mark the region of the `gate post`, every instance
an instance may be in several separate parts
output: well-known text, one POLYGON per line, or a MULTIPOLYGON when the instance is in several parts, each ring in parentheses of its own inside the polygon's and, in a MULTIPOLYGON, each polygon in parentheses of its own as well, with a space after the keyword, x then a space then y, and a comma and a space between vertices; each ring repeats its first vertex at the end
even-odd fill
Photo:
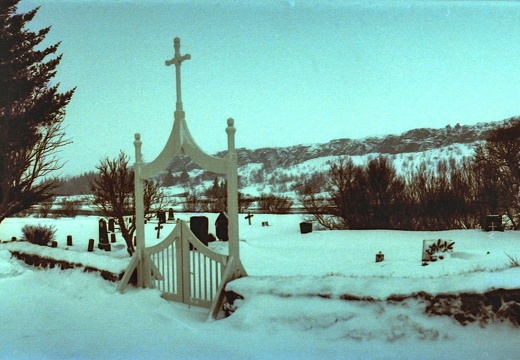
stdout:
POLYGON ((235 147, 235 137, 236 129, 234 126, 234 119, 230 118, 227 121, 227 126, 226 131, 228 138, 228 152, 226 156, 228 157, 227 166, 227 185, 228 217, 229 255, 238 261, 240 259, 239 254, 239 239, 238 216, 238 185, 237 162, 237 153, 235 147))
POLYGON ((137 269, 137 285, 141 287, 149 287, 150 283, 150 279, 149 262, 145 255, 144 216, 144 207, 143 180, 141 177, 142 155, 141 150, 142 143, 140 139, 140 134, 136 132, 134 141, 135 153, 134 175, 135 189, 135 214, 136 250, 139 261, 137 269))

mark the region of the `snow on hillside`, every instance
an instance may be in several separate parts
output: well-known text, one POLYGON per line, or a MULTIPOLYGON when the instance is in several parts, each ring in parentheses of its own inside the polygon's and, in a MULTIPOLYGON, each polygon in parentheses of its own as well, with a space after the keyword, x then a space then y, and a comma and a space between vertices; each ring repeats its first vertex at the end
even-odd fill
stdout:
MULTIPOLYGON (((337 162, 341 156, 323 156, 304 161, 295 165, 284 167, 280 165, 267 171, 262 163, 252 163, 238 167, 241 186, 240 191, 245 194, 253 196, 258 196, 263 193, 272 193, 296 198, 293 186, 299 182, 302 177, 309 177, 315 173, 326 173, 329 169, 331 164, 337 162)), ((385 154, 373 153, 349 156, 356 165, 366 165, 370 160, 382 155, 388 157, 392 162, 398 174, 405 176, 417 169, 424 162, 428 169, 435 170, 440 161, 452 161, 459 163, 472 157, 477 143, 462 144, 458 143, 435 149, 419 152, 392 154, 385 154)), ((202 191, 212 186, 214 181, 208 180, 193 186, 179 185, 162 189, 168 195, 181 194, 189 190, 202 191)), ((192 179, 201 174, 201 170, 193 170, 187 173, 192 179)))
MULTIPOLYGON (((156 289, 129 289, 124 295, 116 292, 117 284, 105 281, 98 275, 75 270, 39 270, 23 264, 11 257, 8 248, 26 246, 20 243, 0 243, 0 333, 0 358, 19 359, 83 359, 106 358, 159 359, 422 359, 518 359, 516 345, 520 340, 520 330, 507 322, 496 322, 481 326, 475 322, 463 326, 450 317, 426 315, 424 301, 413 297, 398 303, 384 300, 391 295, 409 295, 423 290, 433 294, 467 292, 483 292, 499 288, 511 289, 520 288, 520 267, 512 267, 510 257, 517 258, 520 254, 519 234, 513 231, 487 233, 475 230, 460 230, 436 232, 372 231, 318 231, 301 235, 298 227, 301 217, 297 215, 255 215, 251 226, 240 216, 240 246, 242 261, 250 276, 230 283, 227 287, 245 296, 235 313, 228 318, 206 323, 207 310, 163 300, 156 289), (422 239, 440 239, 455 241, 454 250, 444 259, 421 267, 422 239), (353 298, 367 296, 374 300, 341 300, 347 294, 353 298), (381 251, 385 261, 376 263, 374 257, 381 251), (269 221, 269 227, 260 226, 263 221, 269 221)), ((0 240, 22 235, 19 228, 28 223, 43 223, 56 226, 59 245, 53 256, 66 256, 84 261, 86 255, 99 266, 113 266, 112 260, 127 262, 121 237, 117 239, 113 254, 96 249, 91 255, 86 252, 88 238, 97 239, 97 217, 78 217, 74 219, 39 219, 33 218, 7 219, 0 225, 0 240), (66 251, 65 236, 73 235, 74 244, 66 251)), ((153 222, 146 226, 148 244, 157 243, 153 222)), ((228 244, 216 241, 211 247, 225 253, 228 244)), ((160 237, 165 237, 175 224, 167 224, 160 237)), ((216 214, 208 214, 210 225, 215 221, 216 214)), ((192 214, 177 214, 187 221, 192 214)))

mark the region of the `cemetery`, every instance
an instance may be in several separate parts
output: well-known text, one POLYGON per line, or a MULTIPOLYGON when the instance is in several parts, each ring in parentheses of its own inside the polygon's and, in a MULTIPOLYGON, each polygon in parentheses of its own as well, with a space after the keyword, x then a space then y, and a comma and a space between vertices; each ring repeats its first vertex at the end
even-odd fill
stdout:
MULTIPOLYGON (((261 354, 261 346, 251 340, 257 332, 276 339, 283 333, 280 355, 286 351, 302 355, 338 357, 360 342, 374 342, 388 350, 398 341, 414 345, 418 355, 433 344, 443 352, 462 341, 483 336, 482 328, 504 326, 490 337, 503 344, 519 340, 520 312, 520 243, 517 232, 505 231, 499 215, 489 216, 483 230, 415 231, 366 230, 319 231, 304 215, 294 214, 283 215, 238 213, 237 157, 235 146, 235 120, 227 119, 227 154, 221 158, 211 157, 201 150, 189 132, 181 97, 181 64, 192 56, 180 54, 180 39, 174 38, 174 56, 166 65, 175 65, 177 102, 171 134, 161 153, 151 162, 143 162, 142 149, 150 139, 141 139, 139 132, 134 136, 136 213, 128 221, 135 221, 135 252, 129 256, 118 225, 112 217, 80 216, 75 218, 39 219, 34 217, 6 219, 0 229, 0 293, 4 293, 6 281, 19 279, 29 294, 43 302, 52 295, 71 304, 49 290, 57 287, 79 303, 92 296, 85 302, 92 313, 85 317, 72 308, 68 310, 69 326, 78 329, 93 317, 101 322, 106 311, 115 314, 113 324, 102 324, 109 342, 121 344, 107 353, 132 356, 132 338, 117 340, 117 331, 128 324, 132 335, 138 331, 146 353, 172 357, 187 355, 189 346, 179 348, 177 344, 194 344, 210 353, 200 353, 195 357, 205 357, 217 349, 240 359, 254 349, 261 354), (227 177, 227 211, 218 213, 181 213, 169 208, 145 215, 143 196, 144 181, 159 173, 174 156, 187 155, 203 168, 227 177), (50 226, 56 229, 49 243, 38 244, 24 241, 23 227, 28 224, 50 226), (163 333, 174 338, 158 349, 153 347, 157 340, 151 335, 142 333, 142 323, 150 333, 163 333), (104 303, 105 310, 96 309, 98 299, 125 304, 132 316, 104 303), (203 344, 192 338, 201 333, 210 334, 203 344), (32 290, 37 281, 44 282, 45 291, 32 290), (222 337, 237 340, 238 345, 222 341, 222 337), (178 327, 196 330, 177 331, 178 327)), ((78 332, 71 335, 75 345, 86 336, 90 345, 99 339, 94 335, 78 332)), ((483 345, 471 342, 463 348, 468 354, 483 354, 483 345)), ((13 300, 6 304, 11 322, 20 305, 13 300)), ((11 335, 8 350, 18 349, 21 340, 11 335)), ((78 353, 65 353, 54 347, 48 354, 70 357, 78 353)), ((105 355, 91 346, 88 353, 93 357, 105 355)), ((504 344, 500 358, 509 354, 504 344)), ((61 310, 49 306, 51 315, 61 310)), ((410 356, 399 347, 400 356, 410 356)), ((42 350, 36 341, 34 351, 42 350)), ((81 353, 81 345, 72 350, 81 353)))

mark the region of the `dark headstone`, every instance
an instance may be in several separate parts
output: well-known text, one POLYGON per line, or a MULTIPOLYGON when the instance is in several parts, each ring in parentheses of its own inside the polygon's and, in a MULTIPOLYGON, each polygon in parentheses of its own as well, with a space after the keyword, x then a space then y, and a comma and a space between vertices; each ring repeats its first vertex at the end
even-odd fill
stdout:
POLYGON ((88 248, 88 252, 93 252, 94 250, 94 239, 89 239, 88 248))
POLYGON ((108 222, 108 229, 110 232, 114 232, 115 230, 115 220, 112 218, 110 218, 108 222))
POLYGON ((301 234, 311 233, 312 231, 312 223, 308 222, 304 222, 300 223, 300 230, 301 234))
POLYGON ((72 246, 73 244, 72 237, 71 235, 67 235, 67 246, 72 246))
POLYGON ((53 241, 50 243, 50 247, 55 248, 57 248, 58 243, 56 242, 58 241, 53 241))
POLYGON ((207 246, 208 244, 207 240, 208 238, 208 218, 204 216, 194 216, 190 218, 190 229, 197 238, 203 243, 207 246))
POLYGON ((209 233, 207 239, 207 241, 208 243, 216 241, 218 239, 211 233, 209 233))
POLYGON ((166 222, 166 214, 163 210, 159 210, 157 213, 157 216, 159 224, 167 223, 166 222))
POLYGON ((116 235, 117 234, 114 233, 110 234, 111 239, 111 243, 115 243, 116 241, 116 235))
POLYGON ((487 215, 485 221, 485 231, 503 231, 504 229, 502 225, 502 219, 500 215, 487 215))
POLYGON ((228 219, 227 215, 223 212, 221 212, 217 218, 215 222, 216 234, 217 238, 222 241, 227 241, 229 240, 228 229, 228 219))
POLYGON ((99 239, 98 248, 102 250, 108 251, 112 250, 111 249, 108 236, 107 225, 105 220, 100 218, 99 223, 99 239))
POLYGON ((378 252, 380 253, 376 254, 375 262, 376 260, 376 262, 380 262, 384 261, 384 254, 382 252, 378 252))
POLYGON ((174 216, 174 212, 172 208, 169 208, 168 211, 168 220, 175 220, 174 216))

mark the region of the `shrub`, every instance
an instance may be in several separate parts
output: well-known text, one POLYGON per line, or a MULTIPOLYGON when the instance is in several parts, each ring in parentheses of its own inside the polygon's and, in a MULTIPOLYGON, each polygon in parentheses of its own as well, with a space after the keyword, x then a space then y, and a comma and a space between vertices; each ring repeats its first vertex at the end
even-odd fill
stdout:
POLYGON ((68 217, 75 218, 78 213, 81 203, 81 201, 77 200, 71 200, 63 199, 60 204, 61 208, 58 213, 63 216, 68 217))
POLYGON ((53 205, 53 200, 52 198, 47 201, 41 202, 37 210, 38 212, 38 217, 43 218, 47 218, 53 205))
POLYGON ((278 214, 285 214, 289 213, 291 208, 294 202, 289 198, 285 196, 278 196, 271 194, 262 194, 258 200, 258 204, 260 209, 263 213, 278 214))
POLYGON ((56 231, 55 227, 51 226, 35 225, 26 225, 22 228, 22 232, 23 236, 22 239, 29 242, 33 244, 45 246, 54 240, 56 231))

